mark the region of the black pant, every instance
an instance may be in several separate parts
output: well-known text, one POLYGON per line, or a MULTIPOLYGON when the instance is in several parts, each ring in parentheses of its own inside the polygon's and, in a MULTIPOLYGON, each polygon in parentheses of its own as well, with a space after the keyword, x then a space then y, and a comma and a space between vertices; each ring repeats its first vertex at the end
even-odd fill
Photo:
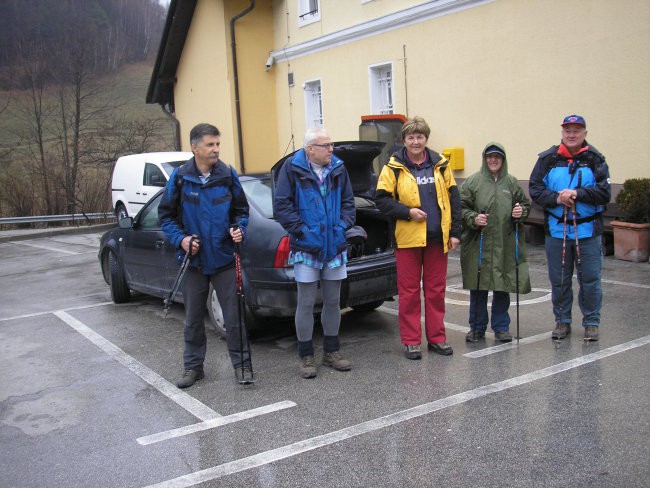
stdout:
POLYGON ((226 331, 226 340, 231 361, 234 367, 241 366, 242 362, 247 362, 249 358, 247 337, 245 326, 242 331, 244 357, 242 359, 238 309, 238 301, 236 293, 236 278, 234 265, 211 275, 205 275, 196 269, 188 268, 183 281, 183 293, 186 315, 184 334, 185 345, 183 358, 185 369, 203 371, 203 364, 205 359, 207 342, 204 322, 210 282, 216 292, 217 297, 222 308, 226 331))

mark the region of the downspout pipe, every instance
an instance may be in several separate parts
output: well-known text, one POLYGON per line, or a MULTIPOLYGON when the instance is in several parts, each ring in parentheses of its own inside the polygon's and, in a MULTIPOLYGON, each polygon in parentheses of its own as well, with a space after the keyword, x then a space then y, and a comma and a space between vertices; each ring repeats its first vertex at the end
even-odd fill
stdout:
POLYGON ((165 115, 169 117, 174 125, 174 147, 176 151, 181 151, 180 136, 180 123, 170 110, 169 110, 161 103, 161 108, 165 115))
POLYGON ((239 97, 239 87, 236 46, 235 39, 235 22, 247 14, 254 9, 255 4, 254 0, 250 0, 250 5, 243 11, 231 18, 230 23, 231 46, 232 54, 234 88, 237 132, 239 145, 239 150, 240 170, 241 174, 245 174, 245 169, 243 145, 243 140, 241 120, 240 102, 239 97))

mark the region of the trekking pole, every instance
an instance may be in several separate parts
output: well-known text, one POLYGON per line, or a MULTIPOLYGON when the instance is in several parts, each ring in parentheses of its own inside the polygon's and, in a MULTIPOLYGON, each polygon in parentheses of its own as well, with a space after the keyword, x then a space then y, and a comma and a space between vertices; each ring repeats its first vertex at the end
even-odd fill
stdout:
POLYGON ((516 338, 518 342, 521 339, 520 334, 519 307, 519 219, 515 219, 515 260, 516 268, 515 266, 516 282, 516 329, 517 331, 516 338))
POLYGON ((574 202, 572 202, 571 208, 575 242, 576 254, 576 271, 579 288, 579 299, 582 292, 581 260, 580 247, 579 243, 577 221, 577 216, 574 202))
POLYGON ((166 318, 170 307, 179 289, 190 262, 192 247, 194 242, 199 242, 199 237, 192 235, 189 242, 188 250, 184 257, 174 282, 168 295, 164 300, 164 318, 166 318))
MULTIPOLYGON (((245 300, 243 284, 243 277, 241 263, 241 248, 240 243, 234 241, 235 252, 236 292, 238 304, 238 311, 239 343, 240 347, 239 350, 241 362, 241 376, 238 380, 239 384, 246 385, 251 384, 255 382, 250 345, 248 338, 248 334, 246 334, 246 341, 248 352, 248 360, 244 361, 244 341, 245 319, 245 300), (244 368, 246 361, 251 372, 251 379, 244 378, 244 368)), ((230 229, 238 229, 237 225, 233 224, 230 229)))
MULTIPOLYGON (((562 320, 564 288, 565 261, 566 251, 567 229, 567 213, 568 207, 564 205, 563 214, 563 240, 562 244, 561 267, 561 281, 560 286, 559 307, 558 305, 559 313, 559 320, 562 320)), ((562 322, 557 322, 560 324, 562 322)))
MULTIPOLYGON (((480 280, 483 250, 484 234, 483 235, 484 226, 481 226, 479 241, 479 252, 477 268, 477 277, 476 292, 480 291, 480 280)), ((477 294, 473 316, 474 316, 474 338, 476 338, 477 323, 478 293, 477 294)), ((479 210, 479 214, 485 214, 487 210, 479 210)))

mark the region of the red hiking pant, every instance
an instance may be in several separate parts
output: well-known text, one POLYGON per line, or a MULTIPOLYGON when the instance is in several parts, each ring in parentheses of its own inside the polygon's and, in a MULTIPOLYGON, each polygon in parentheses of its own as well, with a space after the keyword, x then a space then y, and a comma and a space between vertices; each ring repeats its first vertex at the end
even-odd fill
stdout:
POLYGON ((445 313, 445 293, 448 256, 444 253, 442 243, 429 243, 426 247, 406 248, 396 249, 397 279, 399 302, 399 309, 398 316, 400 328, 401 341, 405 345, 420 345, 422 339, 421 316, 421 290, 424 295, 425 334, 428 342, 438 344, 446 341, 445 327, 443 321, 445 313))

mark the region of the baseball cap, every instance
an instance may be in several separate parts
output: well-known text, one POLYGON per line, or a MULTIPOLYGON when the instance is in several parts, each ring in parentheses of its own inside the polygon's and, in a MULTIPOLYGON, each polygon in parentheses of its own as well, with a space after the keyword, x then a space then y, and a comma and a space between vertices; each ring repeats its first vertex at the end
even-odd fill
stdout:
POLYGON ((565 117, 561 126, 565 127, 563 126, 570 124, 575 124, 580 125, 586 128, 586 124, 585 119, 581 116, 577 115, 573 114, 575 115, 569 115, 565 117))
POLYGON ((485 156, 495 153, 501 155, 504 159, 505 157, 505 153, 498 146, 492 145, 486 149, 484 153, 485 156))

